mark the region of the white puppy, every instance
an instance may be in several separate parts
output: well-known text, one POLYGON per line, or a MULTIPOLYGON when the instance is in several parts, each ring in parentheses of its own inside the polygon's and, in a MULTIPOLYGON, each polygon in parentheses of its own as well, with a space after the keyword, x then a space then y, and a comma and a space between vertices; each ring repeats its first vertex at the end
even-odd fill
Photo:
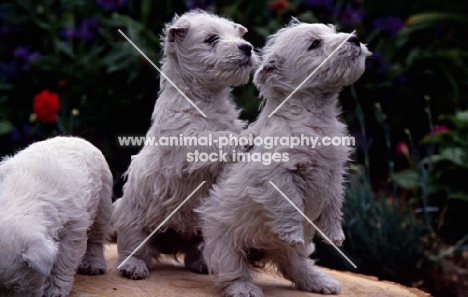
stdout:
MULTIPOLYGON (((248 296, 253 297, 263 296, 262 290, 252 283, 253 266, 268 262, 276 264, 278 270, 300 290, 330 294, 338 294, 341 288, 339 283, 313 266, 313 261, 308 258, 315 248, 311 242, 315 230, 269 182, 270 180, 321 229, 334 243, 339 244, 345 239, 341 226, 344 172, 351 148, 344 146, 319 146, 314 149, 303 146, 292 148, 281 146, 269 150, 255 146, 249 153, 260 153, 275 152, 288 155, 287 162, 275 162, 267 166, 257 162, 240 162, 229 165, 220 177, 201 209, 203 219, 204 255, 209 271, 215 275, 216 283, 222 290, 223 296, 232 297, 248 296)), ((364 71, 367 49, 353 35, 271 118, 267 117, 296 87, 300 85, 336 47, 350 35, 336 32, 334 27, 321 24, 310 24, 294 22, 271 37, 264 49, 263 62, 255 74, 254 81, 265 101, 263 110, 256 122, 249 127, 248 132, 260 137, 275 136, 298 137, 302 135, 321 137, 347 136, 346 127, 339 120, 338 94, 343 87, 356 81, 364 71)))
POLYGON ((12 157, 6 158, 0 163, 0 296, 19 297, 67 297, 71 289, 76 271, 83 274, 95 275, 105 273, 106 265, 103 253, 104 238, 108 231, 111 214, 112 176, 104 157, 98 149, 83 139, 70 137, 58 137, 33 144, 12 157))
MULTIPOLYGON (((180 92, 162 76, 160 86, 161 90, 152 115, 152 125, 146 135, 158 139, 162 137, 207 137, 212 134, 213 139, 240 133, 245 124, 238 119, 239 112, 230 98, 231 86, 246 83, 258 59, 251 45, 241 37, 248 31, 244 27, 231 21, 202 11, 192 11, 174 19, 166 27, 164 31, 162 70, 174 84, 188 96, 208 117, 203 117, 180 93, 180 92)), ((185 265, 190 269, 202 272, 205 268, 198 246, 201 241, 200 220, 193 210, 200 204, 200 198, 205 196, 224 165, 222 162, 188 162, 187 153, 197 151, 207 153, 218 152, 218 146, 215 142, 213 146, 144 146, 138 154, 133 156, 127 172, 127 180, 124 186, 124 193, 113 215, 113 221, 116 227, 119 258, 121 264, 143 240, 204 181, 207 181, 180 210, 171 217, 154 237, 119 268, 123 275, 133 279, 147 278, 151 259, 162 253, 169 254, 185 253, 185 265)), ((223 149, 228 152, 235 148, 234 144, 223 149)))

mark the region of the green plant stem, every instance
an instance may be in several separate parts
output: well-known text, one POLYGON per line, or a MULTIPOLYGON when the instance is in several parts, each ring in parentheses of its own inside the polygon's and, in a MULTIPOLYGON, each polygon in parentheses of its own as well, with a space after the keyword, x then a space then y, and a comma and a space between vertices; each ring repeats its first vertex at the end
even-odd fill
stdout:
POLYGON ((395 174, 394 167, 394 162, 391 156, 391 146, 390 131, 389 126, 386 121, 385 115, 382 111, 380 106, 379 104, 376 108, 377 117, 382 127, 384 133, 387 152, 387 156, 389 172, 390 184, 391 184, 393 203, 395 207, 397 200, 397 190, 394 175, 395 174))
POLYGON ((421 202, 423 206, 423 216, 424 224, 428 233, 432 233, 432 227, 430 223, 429 216, 427 210, 427 195, 428 173, 424 167, 424 165, 419 159, 410 131, 407 131, 408 140, 411 149, 410 149, 412 156, 415 161, 417 165, 417 169, 419 173, 419 183, 421 190, 421 202))
POLYGON ((356 90, 355 89, 354 85, 352 85, 351 88, 351 92, 352 96, 355 101, 356 105, 356 109, 355 113, 357 117, 360 126, 360 130, 363 137, 366 142, 363 147, 364 147, 364 158, 365 172, 365 176, 368 182, 370 183, 371 179, 370 178, 370 173, 369 156, 368 145, 366 140, 365 123, 364 112, 363 114, 362 108, 357 98, 356 90))

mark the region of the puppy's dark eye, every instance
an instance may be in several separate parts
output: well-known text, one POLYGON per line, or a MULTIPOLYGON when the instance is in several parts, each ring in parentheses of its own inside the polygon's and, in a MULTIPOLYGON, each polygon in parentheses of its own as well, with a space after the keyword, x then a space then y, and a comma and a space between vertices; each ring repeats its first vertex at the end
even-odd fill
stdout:
POLYGON ((314 40, 308 49, 309 50, 315 49, 319 47, 322 42, 322 40, 317 39, 315 40, 314 40))
POLYGON ((218 41, 219 40, 219 36, 215 35, 211 35, 211 36, 204 40, 204 42, 208 44, 212 44, 218 41))

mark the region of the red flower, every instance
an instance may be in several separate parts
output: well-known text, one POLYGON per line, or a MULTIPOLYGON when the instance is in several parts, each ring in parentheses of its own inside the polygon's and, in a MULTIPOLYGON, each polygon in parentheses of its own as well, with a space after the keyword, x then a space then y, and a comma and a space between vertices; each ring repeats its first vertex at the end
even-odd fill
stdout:
POLYGON ((43 123, 51 123, 57 121, 57 114, 60 108, 60 104, 58 94, 49 92, 47 89, 35 95, 33 102, 33 109, 37 119, 43 123))
POLYGON ((270 8, 277 13, 280 14, 282 13, 291 6, 290 2, 287 0, 275 0, 269 4, 270 8))
POLYGON ((437 125, 433 127, 429 133, 429 135, 434 135, 448 132, 449 131, 448 127, 447 127, 443 125, 437 125))
POLYGON ((401 141, 397 144, 396 149, 396 153, 400 155, 409 156, 409 149, 406 143, 407 142, 401 141))

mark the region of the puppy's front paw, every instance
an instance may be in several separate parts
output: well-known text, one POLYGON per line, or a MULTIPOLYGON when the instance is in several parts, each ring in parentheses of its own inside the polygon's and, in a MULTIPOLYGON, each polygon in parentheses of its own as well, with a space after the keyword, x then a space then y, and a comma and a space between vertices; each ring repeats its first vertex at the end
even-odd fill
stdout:
POLYGON ((304 244, 305 242, 303 238, 303 230, 302 226, 300 227, 296 227, 291 230, 281 230, 278 234, 279 238, 283 241, 287 243, 291 246, 293 247, 304 244))
POLYGON ((331 279, 323 283, 323 285, 319 292, 323 294, 331 294, 335 295, 340 294, 341 290, 341 284, 337 281, 333 279, 331 279))
POLYGON ((340 232, 330 238, 335 245, 340 246, 341 246, 344 240, 345 240, 345 236, 343 231, 344 230, 340 229, 340 232))
POLYGON ((47 278, 44 284, 43 293, 42 292, 42 297, 64 297, 68 296, 72 286, 72 283, 62 283, 63 287, 54 283, 50 278, 47 278))
POLYGON ((264 297, 262 289, 250 282, 235 282, 230 284, 224 288, 222 293, 223 297, 264 297))
MULTIPOLYGON (((309 271, 308 276, 305 280, 305 282, 302 278, 294 282, 296 286, 299 290, 324 294, 330 295, 328 294, 339 294, 341 291, 341 284, 337 281, 327 274, 319 270, 315 267, 311 267, 309 271)), ((308 274, 305 271, 304 274, 308 274)))
MULTIPOLYGON (((340 247, 345 239, 345 235, 340 225, 339 227, 335 228, 331 233, 330 231, 324 234, 336 245, 340 247)), ((322 241, 328 244, 330 244, 330 242, 324 238, 322 238, 322 241)))
POLYGON ((341 284, 337 281, 333 279, 331 277, 323 281, 319 282, 314 281, 311 285, 310 283, 306 288, 298 288, 305 291, 318 293, 328 295, 335 295, 340 294, 341 290, 341 284))
POLYGON ((104 258, 104 255, 96 255, 86 254, 83 258, 77 272, 78 274, 91 275, 97 275, 106 273, 107 268, 106 261, 104 258))
POLYGON ((144 279, 148 277, 149 276, 149 272, 148 268, 143 260, 133 257, 132 256, 125 264, 121 266, 120 271, 122 275, 128 278, 136 280, 140 279, 144 279))
POLYGON ((77 272, 78 274, 87 275, 101 275, 105 273, 107 269, 106 263, 102 261, 98 260, 94 262, 92 261, 82 261, 82 262, 79 267, 77 272))

